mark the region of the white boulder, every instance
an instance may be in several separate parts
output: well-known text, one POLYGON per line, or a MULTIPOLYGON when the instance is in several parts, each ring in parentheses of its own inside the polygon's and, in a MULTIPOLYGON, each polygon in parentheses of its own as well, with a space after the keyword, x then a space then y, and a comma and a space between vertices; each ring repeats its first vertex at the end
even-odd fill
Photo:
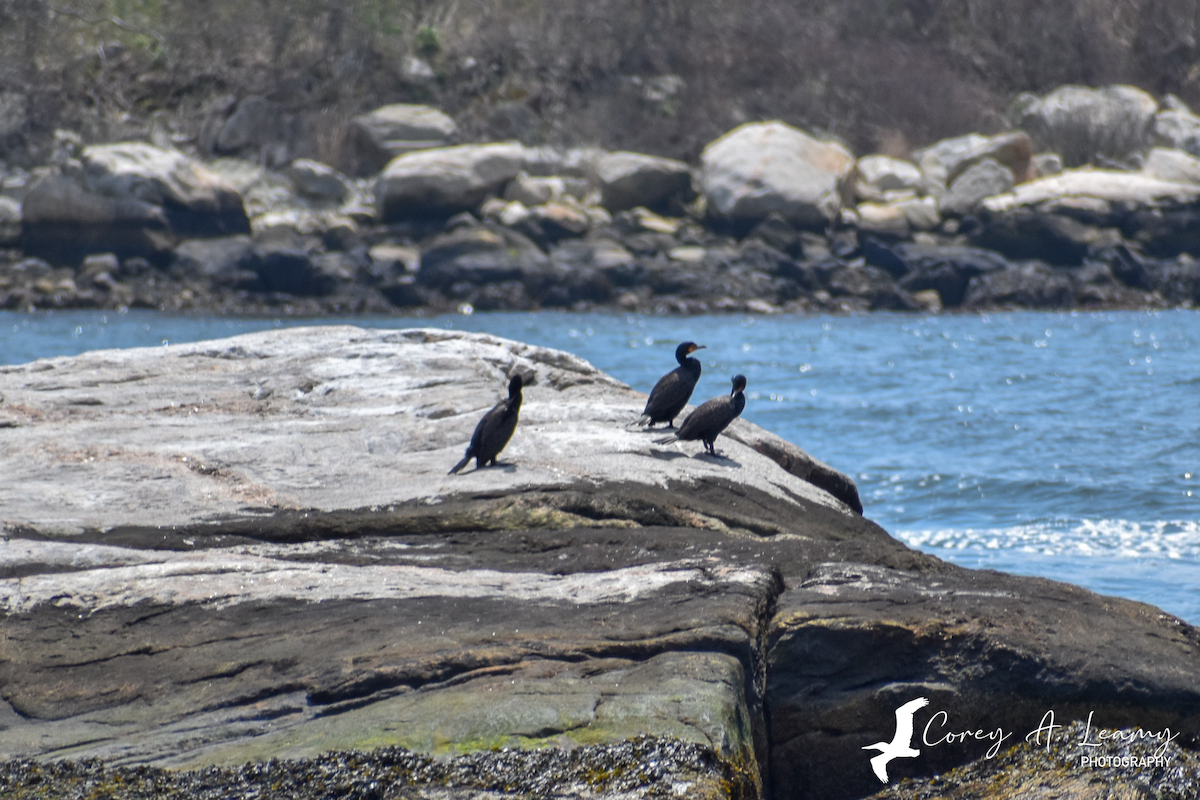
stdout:
POLYGON ((820 141, 785 123, 775 121, 742 125, 707 145, 701 156, 701 185, 710 217, 737 223, 754 223, 776 212, 790 223, 803 227, 822 227, 837 216, 841 203, 839 188, 854 165, 854 156, 841 144, 820 141))
POLYGON ((499 195, 509 181, 515 178, 524 167, 525 148, 518 142, 508 142, 437 148, 404 154, 392 160, 376 182, 375 193, 378 219, 388 221, 417 216, 436 216, 474 209, 490 196, 499 195))

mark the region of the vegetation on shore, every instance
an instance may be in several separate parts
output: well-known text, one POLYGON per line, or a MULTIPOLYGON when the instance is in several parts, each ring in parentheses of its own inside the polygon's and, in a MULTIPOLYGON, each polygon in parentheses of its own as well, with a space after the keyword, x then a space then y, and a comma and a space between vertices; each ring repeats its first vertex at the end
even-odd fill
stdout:
POLYGON ((46 163, 56 127, 76 130, 87 142, 147 137, 156 127, 177 142, 202 146, 204 122, 247 95, 262 95, 287 109, 300 154, 334 162, 345 119, 387 102, 427 102, 455 116, 465 139, 519 138, 529 143, 584 143, 693 159, 703 145, 742 120, 775 118, 842 137, 859 153, 878 151, 899 155, 945 136, 1006 128, 1005 111, 1015 94, 1067 84, 1132 83, 1156 94, 1175 93, 1188 103, 1200 102, 1200 49, 1195 38, 1200 8, 1183 0, 1067 0, 1050 4, 1028 0, 849 0, 837 4, 808 0, 336 0, 260 0, 256 2, 157 0, 13 0, 0 5, 0 159, 16 166, 46 163))

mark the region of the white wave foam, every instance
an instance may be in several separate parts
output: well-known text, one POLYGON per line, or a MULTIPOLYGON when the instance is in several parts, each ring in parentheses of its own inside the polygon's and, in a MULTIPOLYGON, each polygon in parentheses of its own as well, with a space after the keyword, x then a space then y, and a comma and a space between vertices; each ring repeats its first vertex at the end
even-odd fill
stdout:
POLYGON ((1077 520, 1049 519, 1003 528, 982 528, 903 530, 894 533, 909 546, 930 551, 947 550, 1003 550, 1050 556, 1070 556, 1136 559, 1143 558, 1162 558, 1200 563, 1200 521, 1157 521, 1148 523, 1125 520, 1077 520))

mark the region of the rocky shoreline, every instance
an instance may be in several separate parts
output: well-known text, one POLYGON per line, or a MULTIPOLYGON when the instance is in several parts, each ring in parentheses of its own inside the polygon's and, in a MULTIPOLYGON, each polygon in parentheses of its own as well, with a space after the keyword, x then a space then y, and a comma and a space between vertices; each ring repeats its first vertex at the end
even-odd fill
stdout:
POLYGON ((134 142, 88 145, 62 130, 52 164, 32 171, 0 169, 0 308, 145 308, 239 314, 422 314, 452 311, 611 308, 645 313, 941 311, 1195 307, 1200 304, 1200 157, 1200 119, 1174 97, 1158 100, 1133 87, 1062 87, 1042 97, 1023 96, 1013 105, 1011 133, 948 139, 898 158, 875 153, 856 158, 844 145, 774 122, 744 124, 708 144, 695 165, 642 154, 525 146, 517 142, 458 144, 455 121, 428 106, 388 105, 349 123, 342 160, 358 169, 354 176, 306 159, 270 169, 254 131, 253 98, 229 110, 207 152, 134 142))
MULTIPOLYGON (((327 326, 272 331, 179 346, 103 351, 0 368, 0 469, 13 478, 0 486, 0 603, 6 639, 0 666, 0 790, 23 796, 71 796, 80 788, 127 800, 161 789, 194 795, 320 777, 356 796, 487 797, 679 796, 835 800, 869 796, 882 788, 862 748, 893 736, 899 705, 923 696, 944 731, 1002 731, 1009 747, 1053 711, 1060 726, 1093 718, 1095 727, 1170 732, 1174 745, 1195 750, 1200 723, 1200 631, 1156 608, 1047 580, 959 568, 904 546, 871 521, 850 478, 744 419, 735 420, 719 441, 721 459, 631 428, 647 399, 571 354, 478 334, 426 329, 387 331, 327 326), (524 379, 521 421, 499 467, 447 475, 482 412, 493 405, 514 372, 524 379)), ((920 758, 895 759, 891 779, 930 777, 987 758, 990 741, 960 737, 921 745, 920 758)))

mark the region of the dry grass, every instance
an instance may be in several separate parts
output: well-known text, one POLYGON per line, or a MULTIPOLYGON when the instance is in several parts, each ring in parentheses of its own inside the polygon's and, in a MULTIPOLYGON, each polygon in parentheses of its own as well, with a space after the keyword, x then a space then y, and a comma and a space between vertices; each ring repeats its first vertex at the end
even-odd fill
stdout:
POLYGON ((0 90, 27 96, 26 123, 0 141, 0 159, 44 160, 54 127, 71 127, 92 141, 142 135, 154 113, 197 142, 205 120, 219 119, 238 98, 256 93, 277 102, 289 116, 294 153, 335 158, 337 131, 348 116, 390 101, 434 102, 460 119, 465 139, 515 135, 530 142, 589 143, 694 158, 705 143, 741 121, 774 118, 842 137, 858 152, 902 152, 948 135, 1003 129, 1005 108, 1017 91, 1045 91, 1060 84, 1126 82, 1200 102, 1200 55, 1194 38, 1200 13, 1194 0, 884 0, 456 0, 0 0, 0 90), (431 84, 415 85, 405 79, 401 64, 412 54, 426 58, 438 75, 431 84), (684 79, 676 94, 657 92, 652 79, 667 74, 684 79))

